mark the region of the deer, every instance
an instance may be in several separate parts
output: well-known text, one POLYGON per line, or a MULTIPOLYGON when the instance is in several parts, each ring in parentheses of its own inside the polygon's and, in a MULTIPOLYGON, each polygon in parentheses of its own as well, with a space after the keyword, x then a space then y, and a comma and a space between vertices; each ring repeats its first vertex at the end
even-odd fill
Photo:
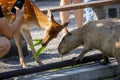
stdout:
MULTIPOLYGON (((22 67, 23 68, 27 68, 27 65, 26 65, 22 51, 22 46, 20 34, 22 34, 25 40, 29 46, 33 46, 33 43, 32 38, 30 34, 30 29, 35 26, 37 26, 41 29, 44 29, 45 31, 45 35, 44 33, 43 38, 41 44, 43 46, 47 46, 47 45, 52 39, 56 38, 58 34, 64 27, 68 25, 69 22, 68 22, 61 24, 57 23, 55 20, 53 15, 49 9, 48 11, 48 15, 44 14, 35 4, 35 3, 30 0, 25 0, 25 2, 23 8, 24 14, 23 16, 20 30, 18 30, 15 34, 13 38, 14 38, 16 45, 18 49, 19 57, 20 64, 22 67)), ((12 23, 14 21, 15 17, 15 15, 11 14, 11 9, 15 3, 16 0, 0 0, 0 3, 2 7, 4 16, 5 16, 8 22, 8 24, 12 23)), ((35 60, 39 65, 42 65, 43 64, 40 58, 38 57, 36 57, 35 60)), ((31 47, 32 54, 34 54, 36 52, 34 47, 31 47)))
MULTIPOLYGON (((101 51, 104 59, 104 64, 110 63, 109 62, 108 58, 110 57, 114 57, 117 61, 119 66, 120 66, 120 19, 118 18, 112 18, 114 19, 110 19, 96 20, 90 21, 86 23, 82 26, 80 27, 82 28, 75 29, 73 30, 63 37, 59 44, 58 48, 58 52, 62 55, 68 54, 69 53, 73 50, 79 46, 84 46, 84 49, 83 47, 82 51, 75 60, 75 61, 79 60, 81 61, 87 52, 88 52, 94 49, 99 50, 101 51)), ((119 78, 120 80, 120 77, 119 78)))

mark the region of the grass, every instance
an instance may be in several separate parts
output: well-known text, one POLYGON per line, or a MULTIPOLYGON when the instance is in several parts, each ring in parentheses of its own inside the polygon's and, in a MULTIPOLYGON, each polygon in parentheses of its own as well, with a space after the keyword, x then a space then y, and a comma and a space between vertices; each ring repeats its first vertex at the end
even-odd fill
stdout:
MULTIPOLYGON (((34 56, 33 54, 32 58, 36 58, 37 57, 42 53, 43 53, 44 49, 45 51, 45 46, 43 46, 39 48, 36 52, 35 54, 34 52, 34 56)), ((36 39, 32 40, 36 42, 35 43, 33 46, 30 47, 34 47, 40 45, 41 45, 42 41, 42 39, 36 39)))
POLYGON ((85 65, 83 64, 78 64, 76 65, 71 66, 67 66, 60 68, 53 69, 50 71, 57 71, 63 69, 68 69, 77 67, 85 65))

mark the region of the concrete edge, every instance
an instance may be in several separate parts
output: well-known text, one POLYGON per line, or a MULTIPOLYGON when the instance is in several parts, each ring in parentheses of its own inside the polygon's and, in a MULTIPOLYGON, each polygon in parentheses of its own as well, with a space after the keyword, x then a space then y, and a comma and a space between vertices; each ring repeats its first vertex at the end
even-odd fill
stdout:
POLYGON ((75 68, 71 68, 70 70, 64 70, 59 72, 53 73, 51 71, 51 74, 49 74, 41 76, 37 76, 36 79, 32 79, 35 80, 90 80, 99 79, 103 78, 110 77, 117 75, 119 72, 117 71, 119 71, 117 62, 114 62, 108 65, 103 65, 95 64, 79 67, 78 66, 75 70, 75 68))

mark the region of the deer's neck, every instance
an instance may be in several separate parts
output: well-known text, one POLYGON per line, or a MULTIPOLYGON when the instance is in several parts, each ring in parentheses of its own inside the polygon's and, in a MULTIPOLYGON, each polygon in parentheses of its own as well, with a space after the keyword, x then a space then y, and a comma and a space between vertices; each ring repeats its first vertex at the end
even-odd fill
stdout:
POLYGON ((41 11, 40 10, 32 1, 31 3, 32 7, 33 7, 36 18, 38 23, 41 27, 41 28, 46 29, 46 28, 49 24, 48 17, 41 11))

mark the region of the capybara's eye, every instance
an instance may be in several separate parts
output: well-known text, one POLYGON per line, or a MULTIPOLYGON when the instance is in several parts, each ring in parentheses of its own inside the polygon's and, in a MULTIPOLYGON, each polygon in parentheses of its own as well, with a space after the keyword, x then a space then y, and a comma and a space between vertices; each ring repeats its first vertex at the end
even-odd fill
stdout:
POLYGON ((65 38, 64 36, 62 40, 65 40, 65 38))

